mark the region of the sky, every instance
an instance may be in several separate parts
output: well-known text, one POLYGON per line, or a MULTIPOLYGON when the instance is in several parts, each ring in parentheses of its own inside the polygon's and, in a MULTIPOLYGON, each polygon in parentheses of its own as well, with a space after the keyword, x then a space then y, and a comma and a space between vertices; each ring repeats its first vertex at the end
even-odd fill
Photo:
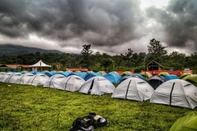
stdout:
POLYGON ((197 48, 197 0, 1 0, 0 5, 0 44, 8 44, 21 45, 29 47, 36 47, 49 50, 59 50, 66 53, 79 53, 83 50, 83 45, 91 45, 91 49, 94 53, 98 52, 102 53, 106 53, 110 55, 125 54, 130 47, 135 53, 148 52, 147 46, 149 45, 150 40, 154 38, 159 41, 163 46, 167 46, 168 53, 175 51, 182 53, 189 54, 196 52, 197 48))

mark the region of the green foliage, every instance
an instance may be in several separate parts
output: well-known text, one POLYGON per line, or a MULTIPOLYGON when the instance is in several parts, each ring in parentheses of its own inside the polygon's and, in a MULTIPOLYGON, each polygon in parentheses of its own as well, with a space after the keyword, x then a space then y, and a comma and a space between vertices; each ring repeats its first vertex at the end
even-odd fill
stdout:
POLYGON ((77 117, 81 117, 86 115, 90 112, 94 112, 104 117, 108 120, 108 124, 106 127, 102 127, 95 129, 98 131, 168 131, 177 118, 181 116, 185 113, 192 110, 189 109, 156 104, 152 104, 148 101, 142 102, 133 101, 117 99, 112 99, 111 94, 100 96, 91 95, 87 95, 76 92, 69 92, 56 89, 52 88, 45 88, 41 86, 37 87, 33 86, 12 84, 8 86, 8 84, 4 83, 0 83, 0 97, 1 101, 0 112, 0 130, 5 131, 17 130, 28 131, 68 131, 73 122, 77 117))
POLYGON ((150 41, 148 46, 149 60, 149 61, 154 60, 160 63, 162 62, 163 58, 161 57, 163 57, 167 54, 167 50, 165 49, 168 47, 163 46, 160 42, 160 41, 153 39, 151 40, 150 41))
POLYGON ((103 70, 109 71, 120 70, 129 70, 136 69, 138 73, 141 69, 138 67, 142 67, 146 62, 146 64, 151 61, 154 60, 159 63, 163 65, 165 69, 169 69, 173 68, 175 70, 181 70, 185 68, 188 68, 196 70, 197 57, 197 53, 195 52, 189 56, 186 56, 185 54, 174 51, 168 55, 166 49, 168 47, 162 45, 159 40, 151 39, 148 46, 148 53, 150 54, 145 57, 143 52, 138 53, 132 52, 134 51, 130 48, 125 52, 121 53, 120 55, 116 55, 112 56, 105 53, 101 54, 100 52, 95 52, 97 53, 93 54, 92 50, 90 50, 91 45, 83 45, 82 48, 81 54, 58 53, 45 53, 39 52, 23 54, 14 55, 4 55, 0 56, 0 64, 23 64, 30 65, 35 63, 41 59, 47 64, 48 64, 52 65, 53 69, 51 70, 60 70, 64 71, 67 68, 81 68, 85 67, 89 69, 90 70, 98 70, 96 71, 103 70))

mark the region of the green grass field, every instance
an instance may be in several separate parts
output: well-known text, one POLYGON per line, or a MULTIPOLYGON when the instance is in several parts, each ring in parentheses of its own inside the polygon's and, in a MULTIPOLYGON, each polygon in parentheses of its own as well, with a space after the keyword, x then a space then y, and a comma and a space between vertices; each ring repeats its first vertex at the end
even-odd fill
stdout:
POLYGON ((133 101, 116 99, 111 99, 111 94, 100 96, 82 94, 77 92, 71 92, 63 91, 56 89, 41 87, 43 86, 37 87, 33 86, 12 84, 0 83, 0 130, 3 131, 67 131, 71 128, 72 123, 77 117, 81 117, 86 115, 90 112, 94 112, 104 117, 108 120, 107 126, 98 128, 97 127, 96 131, 168 131, 177 118, 181 117, 185 113, 191 111, 197 111, 191 109, 176 107, 171 107, 166 105, 152 104, 148 101, 142 102, 133 101))

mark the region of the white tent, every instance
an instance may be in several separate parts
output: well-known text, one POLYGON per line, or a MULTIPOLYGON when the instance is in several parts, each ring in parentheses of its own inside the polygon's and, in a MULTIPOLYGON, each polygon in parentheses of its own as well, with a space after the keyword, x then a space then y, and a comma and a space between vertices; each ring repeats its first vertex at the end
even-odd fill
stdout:
POLYGON ((4 72, 0 72, 0 81, 1 83, 3 78, 6 73, 4 72))
POLYGON ((10 77, 7 81, 7 83, 17 83, 18 79, 20 79, 23 74, 19 73, 14 73, 14 74, 10 76, 10 77))
POLYGON ((47 75, 43 74, 37 74, 35 75, 28 80, 27 84, 30 85, 38 86, 39 85, 44 85, 46 81, 47 81, 49 77, 47 75))
POLYGON ((1 82, 3 82, 7 83, 7 82, 9 79, 13 74, 13 72, 7 72, 7 74, 6 72, 2 78, 1 77, 1 82))
POLYGON ((158 87, 153 94, 150 101, 152 103, 162 104, 176 106, 194 109, 197 105, 197 88, 192 84, 184 80, 178 79, 172 79, 174 80, 170 80, 166 82, 165 82, 158 87))
POLYGON ((114 89, 115 91, 115 86, 108 80, 102 76, 96 76, 94 77, 93 77, 84 82, 84 84, 80 87, 79 92, 87 94, 101 95, 109 93, 113 93, 114 89))
POLYGON ((81 86, 85 81, 84 79, 78 76, 74 75, 71 75, 73 76, 70 76, 66 78, 65 77, 63 81, 62 79, 62 81, 58 87, 58 89, 65 90, 73 92, 78 91, 81 86))
POLYGON ((30 78, 34 76, 34 74, 30 73, 24 73, 26 74, 22 74, 20 77, 20 78, 17 79, 16 84, 27 84, 27 82, 28 82, 30 78))
POLYGON ((48 78, 48 79, 45 83, 43 87, 57 88, 58 88, 59 85, 64 78, 66 78, 64 75, 60 74, 56 74, 52 76, 48 78))
POLYGON ((139 101, 144 101, 150 99, 152 94, 153 94, 154 90, 147 82, 139 78, 135 77, 131 77, 129 78, 128 78, 120 83, 116 88, 112 95, 112 98, 116 98, 132 100, 139 101))
POLYGON ((32 67, 32 71, 38 71, 39 68, 50 68, 51 66, 52 65, 48 65, 43 62, 41 61, 43 60, 39 60, 38 62, 34 64, 29 66, 30 67, 32 67))

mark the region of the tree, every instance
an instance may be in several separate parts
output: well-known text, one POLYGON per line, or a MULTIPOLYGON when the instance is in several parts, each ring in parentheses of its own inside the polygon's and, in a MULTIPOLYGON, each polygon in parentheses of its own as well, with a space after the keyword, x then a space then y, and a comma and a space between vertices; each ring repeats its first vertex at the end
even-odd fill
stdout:
POLYGON ((104 58, 106 59, 102 59, 101 64, 101 66, 103 66, 105 71, 107 71, 107 68, 111 66, 112 64, 113 66, 113 61, 114 60, 110 59, 104 58))
POLYGON ((83 45, 83 50, 81 51, 82 57, 81 62, 79 62, 83 65, 81 66, 88 68, 90 64, 89 56, 92 54, 92 50, 90 50, 91 45, 83 45))
POLYGON ((162 44, 160 44, 160 41, 153 39, 151 40, 150 40, 148 48, 149 58, 148 56, 149 60, 154 60, 161 63, 164 62, 162 60, 165 55, 167 54, 167 49, 166 51, 167 46, 162 46, 162 44))
POLYGON ((182 53, 176 52, 178 51, 173 51, 168 57, 167 61, 165 63, 166 67, 175 69, 176 70, 180 70, 184 68, 185 61, 186 55, 182 53))

